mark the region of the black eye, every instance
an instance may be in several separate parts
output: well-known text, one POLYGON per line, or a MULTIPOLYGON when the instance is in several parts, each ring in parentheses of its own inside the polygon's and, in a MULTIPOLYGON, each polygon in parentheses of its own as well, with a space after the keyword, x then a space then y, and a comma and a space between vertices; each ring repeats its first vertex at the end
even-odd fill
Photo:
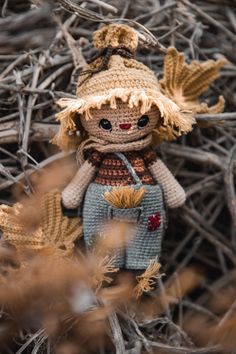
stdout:
POLYGON ((149 117, 146 115, 144 115, 140 117, 137 124, 139 128, 143 128, 147 125, 149 121, 149 117))
POLYGON ((110 131, 112 130, 112 126, 109 120, 105 119, 101 119, 99 123, 99 127, 105 130, 110 131))

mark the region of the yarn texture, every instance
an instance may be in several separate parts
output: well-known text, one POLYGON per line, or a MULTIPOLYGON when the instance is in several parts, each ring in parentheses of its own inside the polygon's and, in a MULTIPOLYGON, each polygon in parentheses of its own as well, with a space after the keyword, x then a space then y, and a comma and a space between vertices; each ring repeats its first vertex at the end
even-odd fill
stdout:
POLYGON ((29 249, 38 250, 49 248, 59 255, 64 256, 70 256, 73 252, 75 246, 73 241, 82 236, 82 229, 81 220, 77 218, 70 219, 62 214, 61 205, 61 194, 59 190, 52 190, 52 191, 44 195, 39 208, 39 212, 41 215, 40 225, 34 230, 30 231, 23 223, 19 222, 19 216, 23 208, 23 204, 17 203, 13 207, 2 205, 0 207, 0 226, 4 234, 4 239, 21 250, 29 249))
MULTIPOLYGON (((120 101, 125 102, 129 108, 138 107, 142 115, 153 107, 157 108, 161 117, 161 130, 162 140, 172 140, 185 133, 190 131, 195 121, 189 111, 182 110, 170 99, 161 92, 157 79, 154 74, 148 67, 134 59, 125 58, 119 55, 111 55, 106 69, 96 73, 90 77, 89 72, 95 70, 101 65, 102 59, 97 59, 85 67, 85 72, 88 72, 86 81, 86 75, 82 75, 79 80, 76 95, 77 99, 61 98, 57 103, 63 110, 57 114, 57 119, 62 123, 60 131, 52 141, 64 149, 77 148, 81 140, 75 136, 67 134, 77 130, 77 121, 79 115, 84 114, 87 121, 93 118, 92 109, 103 109, 104 105, 108 105, 110 109, 116 109, 120 101)), ((120 45, 126 46, 132 51, 136 50, 138 42, 138 34, 131 27, 115 24, 117 25, 108 25, 94 33, 94 43, 97 48, 103 48, 109 45, 113 46, 120 45)))
POLYGON ((200 64, 198 61, 194 61, 190 64, 184 63, 184 56, 182 53, 178 53, 175 48, 169 48, 165 57, 164 64, 164 78, 160 80, 160 87, 162 92, 171 99, 182 109, 190 110, 195 113, 219 113, 223 111, 225 102, 223 96, 220 96, 217 103, 210 107, 204 102, 200 102, 199 97, 208 90, 211 83, 218 78, 220 69, 227 63, 227 59, 220 59, 216 61, 210 60, 200 64))
POLYGON ((92 250, 98 238, 107 237, 106 224, 113 220, 125 222, 133 225, 133 236, 130 232, 125 237, 125 245, 114 250, 112 257, 114 267, 132 269, 147 269, 138 279, 139 285, 136 290, 138 295, 151 289, 154 281, 159 275, 162 236, 166 227, 166 214, 165 205, 170 208, 177 208, 185 202, 186 196, 184 190, 155 152, 154 146, 165 140, 172 140, 190 131, 195 123, 193 114, 205 111, 220 111, 224 104, 223 97, 213 108, 199 101, 199 97, 219 74, 223 61, 208 61, 202 64, 197 62, 186 64, 183 55, 174 48, 169 48, 164 61, 164 77, 159 83, 154 73, 146 66, 135 59, 135 54, 138 44, 138 33, 129 26, 116 24, 103 27, 94 33, 93 42, 98 51, 81 74, 78 83, 75 99, 62 98, 57 103, 63 110, 57 114, 57 119, 62 123, 54 142, 64 149, 74 146, 77 151, 78 173, 62 193, 62 203, 67 208, 79 208, 83 222, 83 233, 87 250, 92 250), (80 130, 80 138, 76 139, 76 130, 80 130))

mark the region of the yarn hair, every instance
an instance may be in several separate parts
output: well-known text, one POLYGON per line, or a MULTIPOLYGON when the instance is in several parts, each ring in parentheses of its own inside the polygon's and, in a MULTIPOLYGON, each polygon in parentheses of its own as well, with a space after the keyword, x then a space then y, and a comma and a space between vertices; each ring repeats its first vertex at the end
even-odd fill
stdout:
POLYGON ((160 113, 159 122, 158 126, 153 131, 153 143, 158 144, 164 141, 174 140, 180 136, 192 130, 192 126, 195 121, 189 112, 181 112, 177 105, 165 96, 160 97, 150 98, 145 92, 138 94, 129 92, 120 94, 118 88, 117 91, 109 94, 97 103, 95 99, 89 105, 87 101, 82 102, 77 100, 67 99, 59 99, 58 104, 64 109, 56 115, 57 119, 61 123, 59 131, 52 141, 55 144, 64 150, 77 149, 81 142, 85 140, 86 136, 86 133, 81 125, 78 131, 79 114, 85 114, 86 119, 93 119, 91 112, 91 109, 101 109, 103 104, 110 104, 111 109, 116 109, 118 100, 120 99, 124 102, 126 102, 129 108, 140 106, 140 115, 146 114, 153 105, 157 107, 160 113))

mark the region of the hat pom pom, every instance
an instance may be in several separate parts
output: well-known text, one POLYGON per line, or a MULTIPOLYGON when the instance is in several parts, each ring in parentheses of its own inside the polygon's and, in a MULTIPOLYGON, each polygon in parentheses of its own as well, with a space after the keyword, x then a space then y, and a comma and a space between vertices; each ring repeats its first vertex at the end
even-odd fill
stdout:
POLYGON ((93 38, 93 42, 94 46, 98 49, 103 49, 109 46, 116 47, 121 46, 121 45, 127 48, 131 51, 133 52, 137 49, 138 43, 138 35, 136 31, 132 28, 126 25, 120 24, 112 24, 105 26, 98 30, 99 31, 94 32, 93 38))

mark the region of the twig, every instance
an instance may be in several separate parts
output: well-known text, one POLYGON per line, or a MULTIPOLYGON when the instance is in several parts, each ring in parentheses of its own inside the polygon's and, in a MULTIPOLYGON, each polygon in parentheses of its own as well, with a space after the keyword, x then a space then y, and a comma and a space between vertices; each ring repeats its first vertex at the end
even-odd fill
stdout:
POLYGON ((181 0, 181 2, 182 2, 198 13, 198 14, 212 24, 218 28, 222 31, 234 42, 236 41, 235 34, 234 34, 225 27, 221 22, 217 21, 207 14, 196 5, 191 3, 187 0, 181 0))
MULTIPOLYGON (((30 96, 28 101, 26 117, 24 123, 24 129, 22 141, 22 150, 26 152, 27 152, 28 148, 29 133, 30 129, 32 112, 32 108, 34 105, 37 99, 37 95, 33 95, 35 96, 30 96)), ((36 69, 34 72, 31 85, 31 88, 36 88, 37 84, 42 67, 44 64, 46 60, 46 56, 45 55, 41 55, 39 59, 39 63, 36 67, 36 69)), ((27 163, 27 155, 23 155, 22 158, 22 165, 25 167, 27 163)))
POLYGON ((236 155, 236 145, 234 145, 234 146, 230 152, 226 163, 226 167, 224 173, 224 178, 226 195, 226 199, 228 207, 229 210, 231 215, 232 221, 232 225, 235 230, 236 226, 236 197, 234 185, 234 171, 233 171, 236 155))
POLYGON ((125 352, 125 346, 124 341, 121 330, 119 322, 117 318, 117 316, 113 311, 108 317, 109 322, 111 327, 112 333, 112 337, 116 350, 116 354, 124 354, 125 352))
POLYGON ((105 9, 114 13, 117 13, 118 11, 118 9, 116 7, 109 4, 103 1, 99 0, 86 0, 93 3, 99 6, 100 6, 105 9))
POLYGON ((176 1, 175 1, 168 3, 161 7, 157 7, 157 9, 151 11, 151 12, 140 15, 133 20, 137 21, 141 21, 140 20, 145 18, 148 17, 155 16, 153 15, 159 14, 164 11, 168 10, 168 9, 176 6, 176 1))
POLYGON ((236 112, 229 112, 231 113, 227 113, 213 114, 215 115, 209 114, 197 114, 195 117, 198 123, 199 122, 212 122, 212 121, 216 124, 217 122, 221 122, 223 123, 229 120, 232 120, 236 121, 236 112))
MULTIPOLYGON (((48 141, 54 137, 58 130, 58 124, 42 123, 33 122, 30 128, 29 133, 29 140, 30 142, 35 141, 48 141)), ((19 138, 19 127, 20 123, 16 121, 5 123, 3 124, 5 125, 2 124, 0 132, 0 144, 5 144, 14 143, 18 142, 19 138)))
POLYGON ((167 353, 174 353, 179 354, 177 353, 182 353, 187 354, 185 353, 192 354, 204 354, 217 353, 221 352, 221 350, 222 348, 218 345, 210 347, 207 348, 207 347, 196 349, 184 347, 173 347, 159 342, 149 341, 149 343, 152 347, 161 349, 163 351, 167 351, 167 353))
POLYGON ((68 45, 72 53, 72 54, 74 65, 76 69, 82 69, 86 66, 86 62, 81 49, 78 45, 74 39, 70 34, 66 28, 66 26, 60 24, 60 27, 64 35, 68 45))
POLYGON ((232 262, 235 266, 236 264, 236 256, 235 256, 233 251, 220 241, 214 237, 216 236, 207 231, 201 226, 196 222, 191 210, 189 208, 185 207, 184 208, 185 214, 182 216, 184 220, 196 229, 199 233, 199 234, 203 236, 211 243, 216 247, 219 247, 228 257, 232 262))
POLYGON ((198 149, 187 147, 183 147, 179 145, 175 146, 175 144, 170 145, 164 144, 162 146, 163 151, 167 152, 171 155, 184 158, 191 161, 206 164, 210 164, 220 169, 220 170, 224 168, 224 163, 223 161, 218 155, 198 149))

